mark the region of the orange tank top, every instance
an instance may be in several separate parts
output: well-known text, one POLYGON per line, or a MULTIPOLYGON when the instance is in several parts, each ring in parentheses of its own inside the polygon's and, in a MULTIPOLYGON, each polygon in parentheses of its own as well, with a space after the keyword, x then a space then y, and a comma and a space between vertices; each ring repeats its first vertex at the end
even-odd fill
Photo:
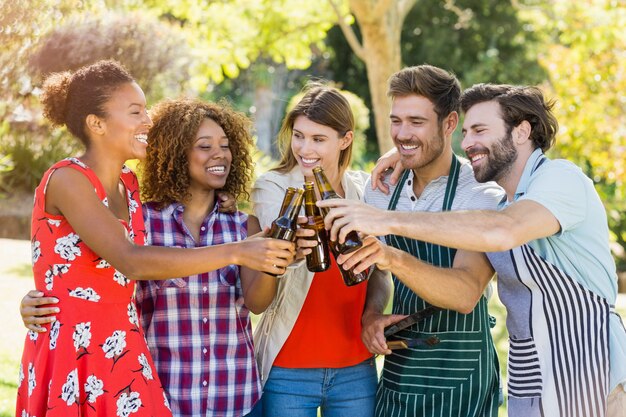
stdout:
POLYGON ((331 266, 327 271, 315 274, 300 313, 290 334, 274 362, 277 366, 289 368, 337 368, 355 365, 373 356, 361 341, 361 318, 365 302, 367 283, 363 283, 350 287, 345 285, 337 265, 333 258, 331 266))

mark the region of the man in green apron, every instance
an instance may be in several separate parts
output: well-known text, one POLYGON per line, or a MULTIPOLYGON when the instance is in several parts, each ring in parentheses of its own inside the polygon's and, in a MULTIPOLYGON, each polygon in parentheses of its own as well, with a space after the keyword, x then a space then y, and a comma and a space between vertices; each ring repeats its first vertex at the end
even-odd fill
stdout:
MULTIPOLYGON (((477 180, 481 182, 494 180, 504 188, 506 195, 498 206, 498 210, 467 211, 462 213, 403 213, 375 210, 364 205, 339 207, 327 215, 328 222, 338 219, 331 234, 340 236, 353 229, 372 235, 394 233, 460 249, 452 269, 435 268, 427 275, 412 280, 413 288, 424 298, 440 297, 450 302, 463 297, 468 285, 460 273, 485 261, 484 251, 497 274, 499 296, 507 309, 507 327, 510 336, 508 396, 509 417, 559 416, 564 417, 622 417, 626 415, 626 331, 614 309, 617 290, 615 264, 610 254, 606 212, 591 180, 575 165, 563 160, 551 160, 543 154, 553 145, 558 125, 551 111, 552 105, 537 88, 520 86, 479 84, 465 91, 460 102, 465 112, 463 148, 470 159, 477 180), (460 262, 458 257, 462 249, 466 254, 460 262)), ((370 243, 343 264, 347 268, 362 261, 355 269, 356 273, 374 261, 382 270, 397 262, 395 250, 368 238, 370 243)), ((408 262, 408 268, 423 272, 421 265, 408 262)))
MULTIPOLYGON (((474 294, 474 300, 464 304, 442 303, 435 297, 427 299, 418 296, 407 280, 415 273, 400 262, 391 269, 394 285, 393 316, 383 317, 384 300, 369 295, 363 318, 363 341, 373 353, 387 354, 377 394, 376 416, 496 416, 499 403, 499 368, 490 330, 487 302, 482 290, 494 274, 486 263, 466 272, 468 276, 483 283, 474 294), (392 351, 388 350, 385 341, 378 339, 383 327, 399 319, 397 315, 412 314, 432 304, 442 308, 433 315, 396 334, 398 338, 408 340, 422 339, 437 340, 434 345, 418 342, 416 346, 392 351)), ((459 160, 452 151, 451 136, 458 123, 460 84, 453 75, 437 67, 424 65, 404 69, 390 77, 389 92, 393 102, 391 110, 391 134, 400 155, 404 173, 399 184, 387 195, 366 185, 365 202, 380 208, 402 211, 442 211, 487 208, 494 209, 502 194, 501 189, 494 184, 478 184, 474 179, 470 164, 459 160)), ((389 245, 430 265, 448 267, 455 265, 455 250, 390 234, 386 238, 389 245)))

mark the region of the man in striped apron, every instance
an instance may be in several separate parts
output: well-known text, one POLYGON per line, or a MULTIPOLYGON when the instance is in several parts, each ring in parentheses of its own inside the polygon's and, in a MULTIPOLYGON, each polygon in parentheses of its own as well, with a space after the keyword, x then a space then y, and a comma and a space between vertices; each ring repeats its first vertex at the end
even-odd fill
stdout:
MULTIPOLYGON (((508 374, 509 417, 609 417, 626 416, 626 332, 620 318, 614 311, 617 289, 615 265, 610 253, 606 213, 592 182, 578 167, 564 160, 550 160, 543 153, 553 145, 558 124, 551 112, 552 103, 546 102, 538 89, 518 86, 479 84, 464 92, 461 102, 465 115, 462 146, 472 163, 476 179, 480 182, 495 180, 507 192, 496 211, 474 211, 436 214, 414 213, 409 217, 387 212, 375 213, 368 207, 342 207, 336 210, 349 210, 349 217, 330 212, 329 221, 342 216, 341 234, 353 229, 375 235, 394 233, 474 252, 463 260, 465 265, 482 262, 484 251, 498 274, 498 292, 507 309, 507 326, 510 338, 508 374), (387 224, 384 229, 377 226, 383 217, 387 224), (367 227, 361 218, 367 218, 372 227, 367 227)), ((440 269, 431 275, 445 284, 451 299, 464 284, 460 279, 443 279, 451 270, 440 269)), ((390 250, 383 248, 375 256, 371 256, 356 269, 362 268, 371 262, 389 263, 390 250)), ((422 286, 418 292, 424 298, 433 296, 432 287, 422 286)), ((349 267, 364 256, 356 255, 343 265, 349 267)))
MULTIPOLYGON (((456 311, 445 305, 437 305, 443 308, 430 317, 396 334, 401 339, 409 339, 436 337, 439 342, 433 346, 425 344, 389 352, 385 349, 378 349, 364 338, 366 345, 375 353, 387 353, 377 395, 376 415, 381 416, 496 416, 499 403, 499 369, 490 329, 487 300, 480 289, 472 305, 456 311)), ((460 85, 455 77, 442 69, 426 65, 404 69, 391 77, 389 89, 393 102, 391 111, 392 137, 402 156, 402 163, 405 170, 400 183, 392 188, 390 196, 365 186, 365 201, 377 207, 406 211, 443 211, 464 209, 495 208, 502 195, 501 189, 494 184, 481 185, 475 182, 470 164, 461 162, 452 152, 451 136, 458 122, 458 106, 460 95, 460 85)), ((430 265, 449 267, 453 265, 456 250, 394 235, 386 237, 390 245, 430 265)), ((414 275, 414 271, 403 271, 400 263, 391 269, 394 286, 393 311, 394 315, 407 315, 430 306, 428 301, 418 296, 404 281, 414 275)), ((381 305, 367 304, 363 327, 382 327, 381 323, 390 324, 382 314, 381 305), (369 322, 368 317, 378 318, 369 322)), ((478 280, 488 282, 494 274, 489 268, 472 270, 478 280)), ((397 316, 390 319, 397 321, 397 316)))

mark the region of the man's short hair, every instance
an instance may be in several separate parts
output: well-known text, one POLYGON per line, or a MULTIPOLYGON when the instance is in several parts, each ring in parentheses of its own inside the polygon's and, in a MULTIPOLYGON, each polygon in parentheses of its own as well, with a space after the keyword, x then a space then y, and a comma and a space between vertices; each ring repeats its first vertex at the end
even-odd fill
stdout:
POLYGON ((531 124, 531 132, 530 137, 534 144, 535 148, 540 148, 545 152, 553 146, 558 128, 558 122, 552 111, 554 104, 553 100, 546 101, 540 89, 530 86, 499 85, 493 84, 477 84, 464 91, 461 97, 461 109, 466 113, 471 107, 482 102, 495 101, 500 105, 500 115, 504 122, 508 132, 525 120, 531 124))
POLYGON ((460 107, 461 86, 455 75, 443 69, 429 65, 420 65, 402 69, 391 76, 389 80, 388 96, 392 98, 408 96, 413 94, 425 97, 432 102, 439 121, 441 121, 452 112, 458 112, 460 107))

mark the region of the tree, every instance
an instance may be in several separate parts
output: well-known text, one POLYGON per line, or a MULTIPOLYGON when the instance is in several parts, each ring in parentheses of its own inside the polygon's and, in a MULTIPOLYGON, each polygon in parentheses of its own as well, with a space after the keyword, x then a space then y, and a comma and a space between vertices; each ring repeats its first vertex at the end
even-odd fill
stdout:
POLYGON ((258 136, 257 146, 266 154, 272 154, 272 140, 275 133, 277 114, 281 113, 287 100, 282 94, 286 89, 289 79, 287 70, 307 69, 310 65, 314 50, 323 51, 325 34, 335 22, 335 14, 327 3, 305 2, 298 0, 230 0, 207 2, 199 2, 195 0, 148 0, 144 3, 156 14, 177 23, 189 33, 188 41, 197 56, 192 65, 191 87, 201 94, 211 89, 213 83, 221 83, 226 78, 238 77, 241 69, 247 69, 253 63, 259 63, 252 72, 256 75, 255 84, 247 84, 253 89, 255 126, 258 136))
POLYGON ((375 120, 375 125, 379 149, 381 153, 390 149, 393 145, 388 133, 389 129, 388 111, 390 107, 390 103, 386 94, 386 84, 389 76, 401 68, 401 55, 400 46, 402 26, 405 18, 417 0, 349 0, 349 7, 359 25, 362 41, 358 39, 354 31, 350 26, 348 17, 343 13, 337 0, 328 0, 337 15, 339 25, 355 55, 365 63, 375 120))
MULTIPOLYGON (((405 19, 401 35, 402 65, 410 66, 427 63, 453 71, 460 79, 462 86, 466 87, 478 82, 488 82, 538 84, 547 78, 546 72, 538 62, 537 52, 539 41, 534 28, 528 21, 519 16, 519 6, 512 3, 495 0, 456 0, 454 11, 446 2, 422 2, 413 7, 405 19), (459 18, 459 9, 463 11, 463 19, 459 18)), ((326 41, 329 52, 328 65, 332 79, 358 94, 371 106, 365 64, 354 55, 339 27, 330 30, 326 41)), ((360 37, 359 26, 354 26, 355 34, 360 37)), ((369 137, 373 143, 377 140, 373 135, 369 137)))

